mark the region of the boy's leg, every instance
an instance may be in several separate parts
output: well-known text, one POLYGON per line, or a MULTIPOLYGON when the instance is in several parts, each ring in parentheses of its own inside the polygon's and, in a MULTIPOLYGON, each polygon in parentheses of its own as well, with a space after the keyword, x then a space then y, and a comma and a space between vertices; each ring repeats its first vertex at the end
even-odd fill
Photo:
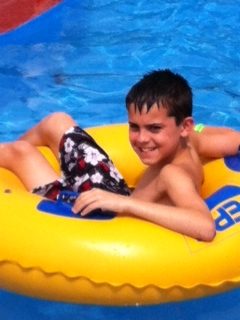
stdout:
POLYGON ((34 127, 28 131, 22 136, 21 135, 20 140, 28 141, 31 144, 35 146, 48 146, 54 153, 56 157, 58 157, 59 143, 64 133, 71 127, 77 125, 75 121, 71 117, 65 113, 61 112, 57 112, 50 115, 45 118, 34 127))
POLYGON ((28 191, 40 186, 54 181, 59 178, 58 174, 56 173, 36 147, 25 141, 17 141, 12 143, 6 143, 0 144, 0 166, 10 170, 18 176, 25 186, 28 191))

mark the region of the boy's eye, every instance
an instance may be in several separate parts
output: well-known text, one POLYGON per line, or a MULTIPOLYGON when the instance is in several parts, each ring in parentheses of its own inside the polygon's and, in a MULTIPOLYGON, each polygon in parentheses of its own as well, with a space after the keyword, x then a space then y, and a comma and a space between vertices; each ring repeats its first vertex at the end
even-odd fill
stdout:
POLYGON ((130 130, 135 132, 139 130, 139 127, 138 126, 133 124, 129 124, 129 126, 130 130))
POLYGON ((150 129, 148 130, 154 133, 160 132, 159 131, 163 128, 161 126, 157 125, 152 125, 151 127, 150 125, 148 129, 150 129))

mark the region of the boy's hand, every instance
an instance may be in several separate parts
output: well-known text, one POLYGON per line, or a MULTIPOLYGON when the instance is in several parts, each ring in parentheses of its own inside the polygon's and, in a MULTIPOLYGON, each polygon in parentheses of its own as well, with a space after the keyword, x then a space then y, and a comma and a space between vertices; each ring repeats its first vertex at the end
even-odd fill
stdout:
POLYGON ((72 210, 74 214, 80 213, 81 216, 84 216, 88 214, 92 211, 98 209, 105 211, 112 211, 120 213, 126 210, 127 201, 129 197, 120 195, 105 191, 100 189, 94 188, 92 190, 86 191, 80 194, 76 200, 73 206, 72 210))

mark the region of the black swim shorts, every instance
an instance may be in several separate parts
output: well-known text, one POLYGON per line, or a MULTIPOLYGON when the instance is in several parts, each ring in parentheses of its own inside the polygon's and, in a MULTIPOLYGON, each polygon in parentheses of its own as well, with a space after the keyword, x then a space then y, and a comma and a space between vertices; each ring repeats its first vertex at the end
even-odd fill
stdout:
POLYGON ((79 127, 76 126, 69 129, 63 136, 60 142, 59 152, 61 171, 61 178, 55 181, 40 187, 34 189, 33 193, 46 197, 55 201, 61 191, 72 191, 80 193, 91 189, 95 187, 108 191, 124 195, 129 195, 130 191, 126 183, 106 153, 95 141, 91 136, 79 127))

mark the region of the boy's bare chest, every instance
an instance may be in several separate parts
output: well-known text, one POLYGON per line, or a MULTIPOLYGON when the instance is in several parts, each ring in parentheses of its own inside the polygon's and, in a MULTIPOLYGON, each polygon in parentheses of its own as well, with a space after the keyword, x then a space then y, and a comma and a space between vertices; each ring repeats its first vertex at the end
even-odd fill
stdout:
POLYGON ((136 188, 133 193, 133 196, 142 200, 154 202, 158 202, 162 203, 165 202, 166 194, 164 185, 159 177, 159 171, 157 172, 153 170, 147 170, 143 176, 140 182, 136 188))

